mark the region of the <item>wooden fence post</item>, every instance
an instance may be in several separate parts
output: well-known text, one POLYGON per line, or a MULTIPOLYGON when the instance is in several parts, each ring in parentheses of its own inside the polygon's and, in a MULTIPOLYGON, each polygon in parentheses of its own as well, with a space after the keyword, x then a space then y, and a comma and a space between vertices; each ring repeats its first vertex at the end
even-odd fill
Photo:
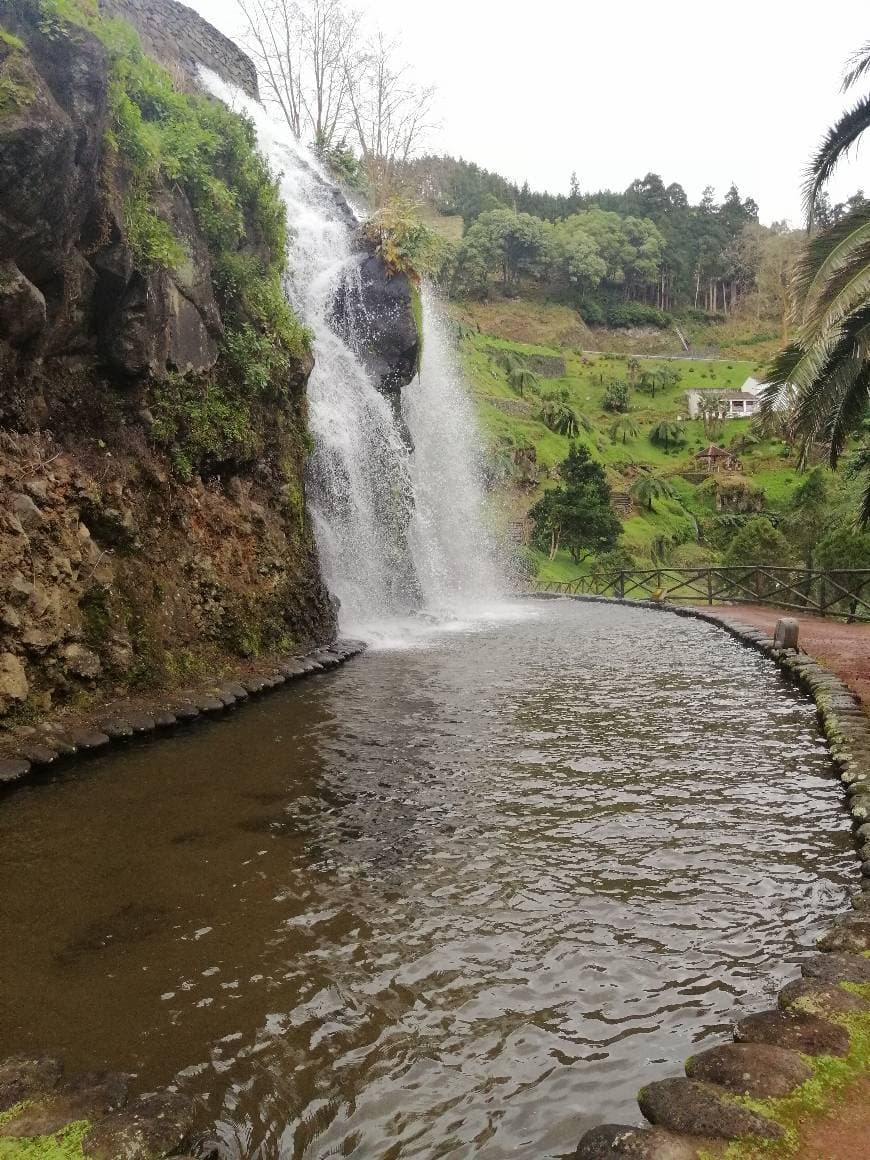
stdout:
POLYGON ((624 571, 620 570, 618 580, 618 595, 620 599, 624 599, 625 589, 625 575, 624 571))
POLYGON ((711 569, 707 569, 707 599, 708 605, 713 606, 713 574, 711 569))

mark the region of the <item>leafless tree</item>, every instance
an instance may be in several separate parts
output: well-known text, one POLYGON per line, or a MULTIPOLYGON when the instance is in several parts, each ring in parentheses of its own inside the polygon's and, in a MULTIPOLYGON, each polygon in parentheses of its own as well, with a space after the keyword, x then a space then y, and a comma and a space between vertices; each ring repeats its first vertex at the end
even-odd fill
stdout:
POLYGON ((257 67, 265 100, 279 109, 297 138, 309 141, 319 152, 327 152, 348 139, 358 151, 373 200, 380 205, 398 190, 400 172, 418 150, 431 124, 434 89, 419 87, 399 59, 399 46, 379 33, 365 40, 358 14, 347 7, 345 0, 237 0, 245 25, 245 43, 257 67))
POLYGON ((299 34, 301 12, 298 5, 287 0, 237 0, 245 25, 244 37, 245 45, 252 57, 262 80, 265 100, 278 106, 295 136, 302 137, 303 117, 301 40, 299 34))
POLYGON ((402 169, 419 148, 431 126, 435 89, 419 87, 410 77, 408 66, 396 65, 398 46, 378 33, 353 57, 349 57, 346 63, 347 90, 353 138, 358 148, 373 199, 380 205, 396 191, 402 169))
POLYGON ((297 139, 307 137, 317 150, 329 150, 343 133, 348 113, 347 92, 347 61, 357 50, 359 17, 338 0, 236 0, 245 21, 245 41, 261 76, 265 100, 279 108, 297 139))

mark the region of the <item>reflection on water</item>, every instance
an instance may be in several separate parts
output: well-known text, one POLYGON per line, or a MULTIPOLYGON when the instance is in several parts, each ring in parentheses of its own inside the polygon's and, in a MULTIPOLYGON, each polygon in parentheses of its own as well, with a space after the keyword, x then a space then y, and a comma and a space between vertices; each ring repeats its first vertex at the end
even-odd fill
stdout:
POLYGON ((554 1157, 568 1154, 589 1123, 636 1116, 632 1096, 643 1079, 674 1072, 677 1062, 780 984, 854 878, 849 828, 809 706, 779 682, 771 665, 702 623, 613 607, 547 601, 515 620, 427 636, 425 648, 377 651, 208 726, 98 760, 51 783, 20 792, 0 805, 0 871, 5 885, 0 953, 0 1041, 6 1050, 58 1049, 72 1066, 135 1070, 140 1089, 176 1080, 201 1100, 203 1127, 214 1131, 226 1157, 554 1157))

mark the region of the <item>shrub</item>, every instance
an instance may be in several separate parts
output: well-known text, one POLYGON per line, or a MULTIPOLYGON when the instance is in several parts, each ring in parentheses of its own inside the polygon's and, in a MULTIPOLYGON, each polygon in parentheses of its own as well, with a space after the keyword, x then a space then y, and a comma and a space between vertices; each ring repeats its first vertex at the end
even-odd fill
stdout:
POLYGON ((732 539, 724 555, 723 562, 725 566, 787 566, 791 563, 789 546, 783 534, 768 520, 762 517, 756 517, 745 523, 732 539))
POLYGON ((593 299, 581 299, 577 306, 582 319, 587 325, 594 326, 604 326, 607 321, 607 315, 603 306, 598 302, 593 299))
POLYGON ((610 307, 607 312, 607 324, 614 328, 626 328, 650 326, 663 329, 670 325, 670 320, 665 314, 653 307, 640 303, 629 302, 610 307))
POLYGON ((623 413, 629 411, 629 389, 627 383, 616 381, 607 385, 603 396, 602 405, 605 410, 617 413, 623 413))

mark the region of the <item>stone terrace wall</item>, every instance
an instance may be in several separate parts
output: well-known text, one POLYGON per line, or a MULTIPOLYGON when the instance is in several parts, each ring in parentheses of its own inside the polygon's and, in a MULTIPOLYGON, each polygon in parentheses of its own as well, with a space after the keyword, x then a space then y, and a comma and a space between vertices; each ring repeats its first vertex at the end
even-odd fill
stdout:
POLYGON ((145 49, 170 69, 180 69, 189 78, 196 80, 197 64, 209 68, 228 82, 237 85, 251 98, 259 99, 257 76, 253 62, 238 46, 191 9, 173 0, 99 0, 100 8, 108 14, 125 18, 139 31, 145 49))

